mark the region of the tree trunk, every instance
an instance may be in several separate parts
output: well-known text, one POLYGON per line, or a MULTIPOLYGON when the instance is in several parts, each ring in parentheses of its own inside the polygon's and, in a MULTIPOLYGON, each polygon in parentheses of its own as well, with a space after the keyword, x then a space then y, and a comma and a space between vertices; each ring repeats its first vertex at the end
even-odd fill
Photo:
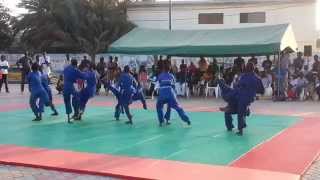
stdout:
POLYGON ((91 58, 91 62, 95 64, 96 54, 97 53, 91 53, 89 54, 91 58))

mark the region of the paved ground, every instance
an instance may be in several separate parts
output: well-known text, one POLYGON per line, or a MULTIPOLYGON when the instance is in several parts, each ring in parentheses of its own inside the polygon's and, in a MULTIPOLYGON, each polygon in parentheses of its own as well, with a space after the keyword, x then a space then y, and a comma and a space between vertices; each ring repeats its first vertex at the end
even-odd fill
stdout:
MULTIPOLYGON (((27 180, 34 180, 43 179, 48 180, 52 179, 56 180, 65 179, 71 180, 75 179, 76 180, 81 179, 86 180, 107 179, 114 179, 112 178, 71 173, 67 173, 55 171, 50 171, 39 169, 22 167, 12 166, 0 165, 0 180, 9 180, 13 179, 18 180, 26 179, 27 180)), ((320 115, 319 106, 320 108, 320 102, 284 102, 276 103, 271 101, 267 101, 258 101, 253 104, 252 109, 253 112, 264 114, 268 114, 271 112, 281 115, 282 114, 289 114, 297 116, 311 116, 315 117, 320 115)), ((194 98, 196 99, 187 99, 189 100, 182 99, 182 104, 190 105, 191 104, 197 108, 205 106, 211 106, 214 108, 224 105, 224 101, 212 99, 194 98)), ((13 102, 27 102, 28 93, 22 96, 18 91, 19 87, 15 85, 11 85, 11 94, 0 93, 0 102, 2 98, 2 103, 4 103, 3 100, 13 102), (3 98, 8 96, 11 98, 3 98)), ((301 180, 320 180, 320 160, 318 160, 313 163, 311 167, 306 173, 301 180)), ((96 98, 97 101, 109 101, 113 98, 101 96, 96 98)))
POLYGON ((10 166, 4 165, 0 165, 0 180, 116 180, 115 178, 111 178, 98 176, 87 175, 71 173, 67 173, 56 171, 51 171, 40 169, 24 167, 10 166))

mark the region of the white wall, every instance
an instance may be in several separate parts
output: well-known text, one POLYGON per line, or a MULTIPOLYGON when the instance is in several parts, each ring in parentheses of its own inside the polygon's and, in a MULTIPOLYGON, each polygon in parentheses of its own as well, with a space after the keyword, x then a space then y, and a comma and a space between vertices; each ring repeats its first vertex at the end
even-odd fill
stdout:
MULTIPOLYGON (((172 24, 173 29, 208 29, 231 28, 247 27, 278 24, 290 23, 293 27, 299 47, 299 51, 303 51, 303 45, 312 45, 315 49, 316 45, 316 40, 319 34, 316 29, 316 8, 315 3, 301 3, 299 4, 266 5, 260 6, 262 5, 224 6, 183 6, 173 7, 172 24), (240 13, 259 12, 266 12, 266 23, 246 24, 240 24, 240 13), (224 24, 198 24, 198 13, 224 13, 224 24)), ((149 28, 157 28, 168 29, 168 8, 164 7, 155 7, 143 8, 130 8, 128 12, 129 19, 139 26, 149 28)))

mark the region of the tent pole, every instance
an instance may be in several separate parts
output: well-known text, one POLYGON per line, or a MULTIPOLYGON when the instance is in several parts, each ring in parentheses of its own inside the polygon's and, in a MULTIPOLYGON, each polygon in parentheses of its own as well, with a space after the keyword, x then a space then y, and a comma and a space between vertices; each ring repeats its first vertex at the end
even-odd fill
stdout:
POLYGON ((172 0, 169 0, 169 29, 171 32, 172 28, 172 0))
POLYGON ((281 62, 280 54, 280 50, 278 53, 278 79, 277 92, 277 96, 280 97, 280 79, 281 68, 281 64, 280 60, 281 62))

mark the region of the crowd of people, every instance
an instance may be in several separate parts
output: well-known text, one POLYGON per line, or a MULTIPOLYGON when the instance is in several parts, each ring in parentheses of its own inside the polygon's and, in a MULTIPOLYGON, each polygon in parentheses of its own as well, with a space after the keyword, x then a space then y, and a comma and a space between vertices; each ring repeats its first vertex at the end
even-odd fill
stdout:
MULTIPOLYGON (((306 60, 300 51, 296 58, 291 61, 289 53, 282 53, 280 59, 280 63, 275 60, 271 60, 269 55, 263 60, 258 63, 258 59, 253 55, 246 61, 255 64, 255 71, 262 80, 265 90, 264 96, 272 97, 276 100, 303 100, 310 99, 314 100, 319 99, 320 93, 320 64, 318 55, 315 55, 312 64, 309 65, 309 60, 306 60)), ((232 87, 239 79, 239 75, 243 72, 246 60, 239 55, 234 61, 233 66, 224 67, 224 64, 219 64, 215 58, 210 62, 202 56, 196 64, 192 61, 188 63, 182 59, 178 67, 175 62, 172 65, 171 73, 175 76, 176 84, 177 94, 181 96, 205 96, 208 88, 218 86, 217 80, 219 76, 223 77, 227 84, 232 87)), ((148 97, 152 97, 157 94, 159 86, 155 79, 161 71, 162 64, 165 60, 161 55, 151 68, 143 65, 138 68, 131 68, 132 74, 141 87, 144 93, 148 97)), ((98 80, 96 90, 98 95, 103 88, 108 95, 109 90, 101 80, 103 78, 113 82, 117 81, 121 72, 118 57, 114 57, 110 56, 107 62, 102 56, 96 66, 95 72, 98 80)), ((21 92, 24 92, 24 87, 26 83, 26 78, 31 69, 31 64, 35 62, 42 67, 44 73, 50 76, 51 72, 51 64, 50 57, 45 52, 35 56, 34 62, 27 53, 17 61, 16 65, 21 69, 21 92)), ((0 92, 5 85, 5 91, 9 94, 8 77, 10 65, 3 54, 0 61, 0 92)), ((63 90, 63 77, 61 74, 56 85, 57 90, 61 94, 63 90)), ((85 65, 91 62, 85 55, 79 66, 80 71, 85 65)), ((218 96, 220 95, 219 91, 214 91, 215 95, 218 96)))

